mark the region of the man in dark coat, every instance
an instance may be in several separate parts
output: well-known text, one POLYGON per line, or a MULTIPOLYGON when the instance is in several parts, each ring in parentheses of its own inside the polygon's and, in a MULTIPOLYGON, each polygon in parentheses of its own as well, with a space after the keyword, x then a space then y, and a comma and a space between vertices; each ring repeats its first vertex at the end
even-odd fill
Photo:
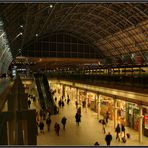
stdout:
POLYGON ((64 116, 61 121, 61 122, 63 125, 63 130, 65 130, 65 127, 67 118, 64 116))
POLYGON ((46 123, 48 131, 50 130, 50 126, 51 122, 50 116, 48 116, 47 120, 46 118, 46 123))
POLYGON ((110 132, 106 135, 105 139, 107 146, 110 146, 110 144, 112 140, 112 134, 111 136, 110 132))
POLYGON ((81 122, 81 114, 80 113, 76 113, 75 117, 76 121, 76 122, 78 125, 79 127, 79 122, 81 122))

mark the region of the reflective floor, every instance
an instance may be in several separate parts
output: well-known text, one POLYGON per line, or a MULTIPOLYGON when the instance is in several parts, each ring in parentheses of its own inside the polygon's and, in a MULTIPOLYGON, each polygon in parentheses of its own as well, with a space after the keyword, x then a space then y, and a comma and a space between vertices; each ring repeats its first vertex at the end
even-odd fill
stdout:
MULTIPOLYGON (((106 146, 105 140, 105 135, 103 132, 102 126, 98 121, 97 117, 97 113, 94 112, 89 109, 82 108, 82 116, 80 126, 76 125, 75 118, 76 108, 74 102, 75 101, 71 101, 69 105, 65 104, 64 108, 60 108, 60 111, 58 115, 54 115, 51 117, 52 121, 50 130, 48 133, 47 128, 45 123, 45 133, 41 135, 40 131, 38 136, 37 138, 37 145, 64 145, 71 145, 75 146, 79 145, 84 146, 93 146, 96 141, 98 141, 101 147, 102 146, 106 146), (55 135, 54 126, 55 122, 59 122, 61 127, 60 132, 60 136, 55 135), (61 118, 66 115, 67 121, 66 130, 64 131, 61 124, 61 118)), ((138 132, 129 128, 126 127, 126 131, 131 134, 131 138, 126 140, 128 141, 125 143, 120 142, 116 141, 116 137, 114 128, 113 127, 113 121, 109 120, 109 124, 106 127, 106 131, 111 133, 113 137, 113 139, 111 143, 112 146, 148 146, 148 137, 143 136, 143 141, 144 142, 140 143, 139 142, 138 132)), ((37 102, 31 104, 31 108, 35 108, 39 109, 39 105, 37 102)))

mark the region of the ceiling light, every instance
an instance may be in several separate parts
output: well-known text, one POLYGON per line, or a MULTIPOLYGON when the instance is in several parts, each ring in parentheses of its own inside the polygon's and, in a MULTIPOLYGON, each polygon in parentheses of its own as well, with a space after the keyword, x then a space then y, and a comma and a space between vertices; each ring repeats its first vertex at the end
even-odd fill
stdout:
POLYGON ((20 35, 24 35, 23 34, 21 31, 20 35))
POLYGON ((50 5, 50 8, 54 7, 52 6, 54 5, 50 5))
POLYGON ((23 25, 20 25, 21 28, 23 28, 23 25))
POLYGON ((39 34, 36 34, 36 38, 38 35, 39 34))

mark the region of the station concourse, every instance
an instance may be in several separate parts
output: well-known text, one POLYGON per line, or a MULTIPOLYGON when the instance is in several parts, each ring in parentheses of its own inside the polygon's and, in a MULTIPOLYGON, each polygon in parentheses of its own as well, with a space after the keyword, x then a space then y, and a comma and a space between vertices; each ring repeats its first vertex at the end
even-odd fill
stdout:
POLYGON ((107 2, 101 3, 71 2, 67 3, 61 2, 53 2, 43 3, 34 1, 34 3, 24 2, 20 3, 16 2, 0 2, 0 102, 0 145, 34 145, 63 146, 94 146, 96 141, 102 146, 106 146, 105 138, 109 132, 112 136, 111 146, 148 146, 148 65, 148 4, 140 2, 135 3, 133 2, 107 2), (67 119, 66 130, 62 130, 61 120, 64 115, 67 119), (51 118, 51 123, 50 132, 47 131, 46 122, 47 118, 51 118), (56 121, 60 126, 60 136, 56 135, 54 130, 57 130, 56 121), (81 121, 79 127, 76 123, 79 117, 81 121), (119 125, 119 138, 118 140, 117 125, 119 125), (44 125, 44 130, 40 127, 44 125), (45 132, 40 134, 40 130, 45 132))
MULTIPOLYGON (((37 137, 37 145, 52 146, 50 145, 55 146, 55 145, 60 146, 93 146, 96 141, 98 141, 101 147, 102 146, 106 146, 105 140, 105 135, 103 132, 102 126, 98 121, 97 113, 95 113, 89 109, 86 112, 86 108, 82 110, 82 117, 81 122, 79 128, 76 124, 75 119, 76 108, 74 99, 73 101, 72 99, 69 105, 65 104, 64 108, 60 108, 60 112, 58 115, 51 117, 52 121, 50 131, 48 132, 46 126, 45 129, 45 134, 41 134, 39 131, 39 135, 37 137), (61 127, 60 136, 58 137, 55 133, 54 128, 54 124, 55 122, 59 122, 61 127), (62 128, 61 120, 63 116, 67 116, 67 122, 66 129, 65 132, 62 128), (68 113, 67 110, 71 110, 68 113)), ((143 137, 143 142, 139 144, 138 137, 138 132, 130 128, 126 127, 127 132, 131 133, 131 138, 126 141, 128 142, 124 143, 116 141, 116 136, 114 130, 114 126, 113 121, 110 120, 108 125, 106 127, 106 132, 111 132, 113 135, 113 140, 111 145, 114 146, 147 146, 148 144, 148 139, 147 137, 143 137)), ((38 103, 32 103, 31 108, 36 108, 37 104, 38 103)))

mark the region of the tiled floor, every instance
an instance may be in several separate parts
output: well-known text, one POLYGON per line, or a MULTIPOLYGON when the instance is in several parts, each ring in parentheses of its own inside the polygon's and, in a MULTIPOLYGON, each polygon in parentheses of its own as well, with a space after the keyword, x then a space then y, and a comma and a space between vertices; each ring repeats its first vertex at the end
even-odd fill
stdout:
MULTIPOLYGON (((71 101, 69 105, 65 104, 64 108, 60 108, 60 112, 58 115, 54 115, 50 118, 52 119, 51 128, 50 132, 47 131, 46 124, 45 127, 45 133, 43 134, 39 134, 37 138, 37 145, 45 145, 49 146, 54 145, 54 146, 59 145, 64 146, 62 145, 71 146, 78 146, 76 145, 83 146, 93 146, 96 141, 100 142, 100 146, 105 146, 106 144, 104 138, 105 140, 105 135, 103 132, 102 125, 98 122, 97 115, 97 114, 89 109, 86 112, 86 109, 82 109, 82 116, 80 126, 77 126, 75 121, 75 117, 76 109, 73 101, 71 101), (61 126, 60 135, 60 136, 55 135, 54 126, 55 122, 59 122, 61 126), (62 116, 66 116, 67 120, 66 130, 64 131, 62 128, 61 121, 60 123, 62 116)), ((131 134, 131 138, 126 140, 128 141, 125 143, 120 142, 116 141, 115 136, 115 134, 113 126, 113 121, 109 121, 109 123, 106 128, 107 132, 111 132, 113 139, 111 145, 114 146, 148 146, 148 137, 143 137, 143 142, 139 144, 138 137, 138 132, 134 130, 127 128, 125 130, 131 134)), ((33 105, 32 103, 31 108, 35 108, 34 103, 33 105)), ((40 105, 35 105, 38 106, 40 105)))

